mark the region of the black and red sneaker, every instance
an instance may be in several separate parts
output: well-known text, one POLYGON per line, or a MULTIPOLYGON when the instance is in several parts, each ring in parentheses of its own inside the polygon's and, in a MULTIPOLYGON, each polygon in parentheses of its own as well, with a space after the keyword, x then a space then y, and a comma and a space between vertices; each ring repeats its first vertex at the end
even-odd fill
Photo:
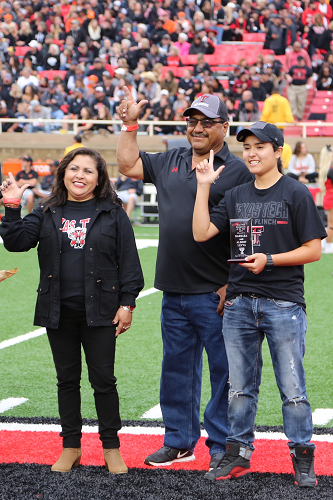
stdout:
POLYGON ((310 446, 301 445, 293 447, 290 453, 292 460, 294 470, 295 484, 300 487, 315 487, 318 483, 314 470, 314 452, 315 448, 310 446))
MULTIPOLYGON (((242 477, 250 475, 250 460, 245 458, 240 455, 241 451, 241 447, 240 443, 235 442, 227 441, 226 446, 226 452, 217 467, 211 470, 205 474, 204 479, 214 482, 219 480, 223 480, 242 477)), ((249 456, 252 453, 250 449, 245 448, 249 456)))

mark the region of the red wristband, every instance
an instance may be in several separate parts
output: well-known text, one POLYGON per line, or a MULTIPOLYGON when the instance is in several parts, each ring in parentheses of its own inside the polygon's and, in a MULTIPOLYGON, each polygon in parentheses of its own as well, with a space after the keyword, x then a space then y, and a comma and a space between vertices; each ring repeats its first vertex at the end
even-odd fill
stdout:
POLYGON ((123 123, 121 129, 121 131, 126 131, 128 132, 137 130, 139 128, 139 124, 138 123, 134 125, 130 126, 128 126, 123 123))
POLYGON ((19 206, 21 203, 21 199, 13 198, 3 198, 3 202, 5 205, 8 204, 15 205, 19 206))

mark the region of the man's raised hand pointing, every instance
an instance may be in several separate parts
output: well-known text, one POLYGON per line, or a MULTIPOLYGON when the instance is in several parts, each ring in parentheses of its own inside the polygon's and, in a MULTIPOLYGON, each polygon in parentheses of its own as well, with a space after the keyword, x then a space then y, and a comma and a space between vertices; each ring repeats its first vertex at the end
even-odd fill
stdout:
POLYGON ((148 102, 147 100, 141 100, 138 104, 134 99, 128 87, 124 86, 125 93, 126 95, 126 99, 122 100, 118 111, 119 116, 122 121, 128 125, 132 125, 136 124, 140 114, 143 108, 148 102))

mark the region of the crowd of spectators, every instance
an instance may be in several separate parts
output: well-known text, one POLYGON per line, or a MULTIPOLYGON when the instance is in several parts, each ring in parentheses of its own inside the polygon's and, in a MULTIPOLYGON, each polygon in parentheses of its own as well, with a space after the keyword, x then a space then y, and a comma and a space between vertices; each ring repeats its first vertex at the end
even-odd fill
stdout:
MULTIPOLYGON (((63 118, 104 120, 117 119, 117 107, 124 95, 124 85, 129 88, 135 99, 148 99, 142 111, 140 119, 165 121, 182 120, 182 112, 201 94, 216 94, 227 104, 231 121, 254 121, 260 119, 262 109, 257 105, 277 91, 281 94, 288 82, 288 95, 294 119, 302 119, 308 82, 314 77, 318 89, 333 90, 333 55, 332 51, 333 11, 327 0, 289 0, 285 3, 278 0, 221 0, 140 0, 59 0, 16 0, 0 1, 0 118, 31 118, 31 123, 2 123, 4 132, 48 132, 61 129, 65 131, 72 126, 63 122, 63 118), (255 64, 249 65, 246 59, 235 60, 233 69, 225 72, 223 78, 228 80, 228 88, 222 85, 223 66, 217 78, 204 56, 214 54, 217 46, 225 42, 242 41, 244 33, 265 33, 264 47, 275 52, 264 57, 260 53, 255 64), (197 60, 192 69, 185 69, 182 78, 176 78, 172 69, 163 72, 165 66, 182 67, 181 57, 194 54, 197 60), (61 74, 50 77, 43 71, 62 70, 61 74), (275 56, 286 55, 284 66, 275 56), (41 122, 46 118, 54 119, 49 123, 41 122)), ((82 123, 78 132, 88 139, 90 135, 97 133, 107 136, 117 130, 117 126, 101 123, 82 123)), ((184 134, 184 127, 170 125, 154 126, 155 134, 184 134)), ((144 131, 148 127, 141 125, 140 130, 144 131)))

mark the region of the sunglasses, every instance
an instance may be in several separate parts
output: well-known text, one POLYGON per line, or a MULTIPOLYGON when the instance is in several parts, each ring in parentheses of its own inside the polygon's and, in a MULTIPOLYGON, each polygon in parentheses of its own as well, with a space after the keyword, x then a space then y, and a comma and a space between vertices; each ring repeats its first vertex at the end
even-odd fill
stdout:
POLYGON ((204 118, 206 119, 200 119, 190 118, 186 120, 187 126, 189 128, 195 128, 200 121, 201 126, 206 129, 212 128, 215 124, 223 123, 225 122, 221 120, 217 121, 213 121, 215 120, 204 118))

